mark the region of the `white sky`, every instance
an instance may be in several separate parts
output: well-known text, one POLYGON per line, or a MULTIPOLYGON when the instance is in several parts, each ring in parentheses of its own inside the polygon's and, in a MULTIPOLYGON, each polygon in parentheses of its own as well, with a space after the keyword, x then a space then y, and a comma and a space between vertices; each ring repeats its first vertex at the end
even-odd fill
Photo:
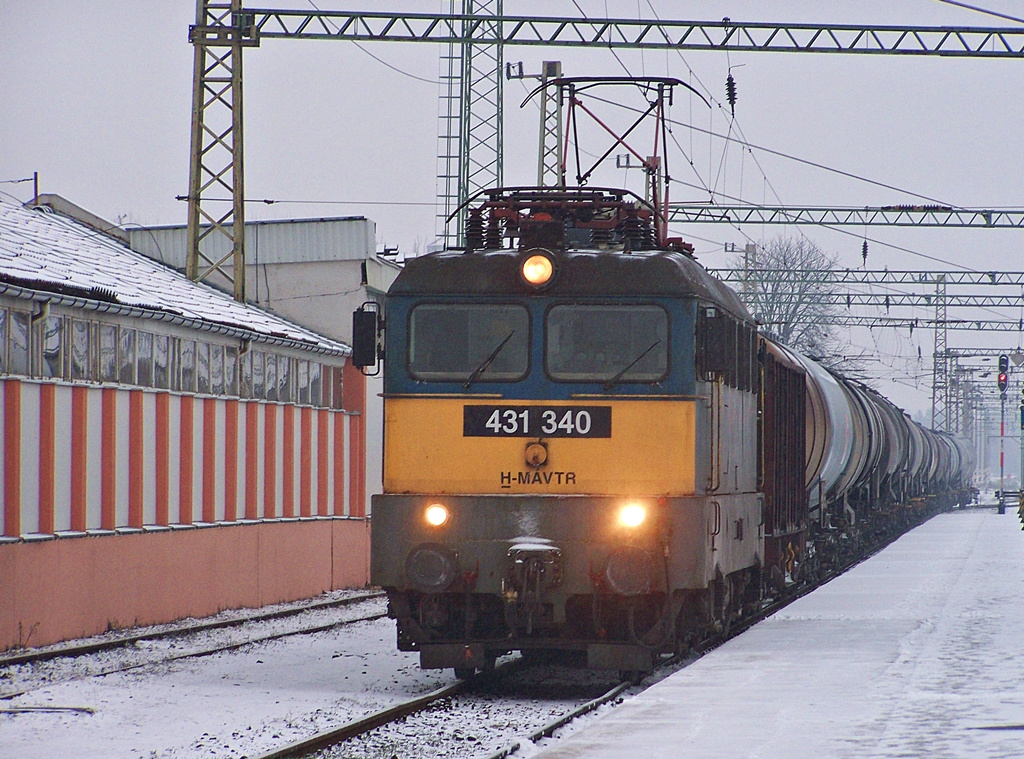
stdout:
MULTIPOLYGON (((538 72, 543 59, 562 59, 565 75, 670 75, 704 86, 721 102, 730 65, 738 84, 737 124, 748 141, 962 207, 1024 207, 1019 178, 1023 175, 1024 61, 776 53, 652 52, 507 47, 506 61, 522 60, 527 72, 538 72)), ((41 192, 55 192, 112 221, 143 224, 185 223, 186 208, 175 196, 187 194, 193 52, 186 35, 196 13, 193 0, 111 0, 102 4, 56 0, 4 0, 0 30, 0 182, 0 191, 27 201, 32 183, 6 183, 39 172, 41 192)), ((410 254, 434 239, 435 210, 429 205, 436 196, 439 47, 430 44, 370 43, 363 46, 329 41, 267 40, 244 54, 246 196, 292 202, 247 207, 248 219, 365 215, 377 221, 378 241, 410 254), (398 73, 368 56, 367 50, 407 74, 398 73)), ((922 201, 756 151, 749 153, 678 126, 674 136, 693 159, 694 173, 678 153, 669 152, 674 176, 682 182, 713 185, 717 193, 770 204, 869 206, 922 201)), ((861 0, 839 4, 814 2, 669 2, 665 0, 578 0, 587 16, 647 17, 776 21, 1007 26, 1014 23, 935 0, 861 0)), ((905 230, 872 228, 868 268, 1023 270, 1020 231, 962 230, 905 230), (884 242, 937 258, 940 262, 889 247, 884 242)), ((900 381, 880 388, 910 411, 930 408, 930 332, 850 332, 850 340, 884 357, 877 374, 900 381)), ((701 226, 673 230, 696 244, 701 262, 712 267, 728 263, 722 245, 803 233, 850 268, 859 266, 863 230, 846 227, 846 233, 810 228, 701 226)), ((518 108, 530 83, 506 82, 505 184, 512 185, 536 180, 536 107, 518 108)), ((718 107, 711 112, 680 94, 672 117, 724 134, 730 125, 718 107)), ((580 15, 572 0, 504 0, 506 14, 580 15)), ((1019 346, 1019 334, 951 333, 950 346, 1019 346)), ((362 3, 377 9, 440 10, 447 1, 362 3)), ((1009 0, 987 0, 987 8, 1023 17, 1024 9, 1009 0)), ((708 194, 676 185, 673 200, 705 201, 708 194)), ((291 0, 265 6, 311 8, 311 2, 291 0)), ((609 171, 606 182, 622 183, 624 173, 609 171)), ((323 0, 321 8, 360 7, 323 0)))

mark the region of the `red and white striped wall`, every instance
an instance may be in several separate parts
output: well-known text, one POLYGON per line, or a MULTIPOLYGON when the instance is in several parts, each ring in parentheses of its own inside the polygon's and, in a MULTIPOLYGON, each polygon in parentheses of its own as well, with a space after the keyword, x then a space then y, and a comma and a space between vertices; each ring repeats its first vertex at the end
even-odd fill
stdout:
MULTIPOLYGON (((14 378, 0 379, 0 429, 4 430, 0 470, 0 524, 4 537, 203 523, 230 523, 242 520, 269 520, 294 517, 365 516, 365 462, 363 418, 359 413, 256 401, 191 396, 155 390, 102 387, 14 378)), ((364 398, 353 388, 356 403, 364 398)))

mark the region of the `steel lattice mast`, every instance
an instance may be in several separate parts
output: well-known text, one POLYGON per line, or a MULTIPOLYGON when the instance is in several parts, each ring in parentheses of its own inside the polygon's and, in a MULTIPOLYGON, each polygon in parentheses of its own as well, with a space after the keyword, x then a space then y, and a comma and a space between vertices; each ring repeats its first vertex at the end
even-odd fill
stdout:
POLYGON ((948 429, 948 412, 950 404, 949 361, 947 350, 948 323, 947 319, 946 280, 941 274, 936 279, 936 312, 934 329, 933 376, 932 399, 932 427, 936 429, 948 429))
MULTIPOLYGON (((742 286, 745 292, 751 291, 751 282, 794 287, 809 281, 828 284, 832 289, 828 294, 810 296, 809 303, 845 307, 866 306, 885 310, 885 315, 866 316, 840 312, 823 317, 821 323, 829 326, 854 327, 926 328, 934 331, 932 409, 932 426, 939 430, 962 426, 963 422, 962 389, 955 362, 948 347, 948 332, 952 330, 1012 332, 1024 333, 1024 319, 950 317, 948 308, 1020 308, 1024 303, 1024 294, 950 293, 947 288, 954 286, 977 286, 1002 287, 1024 285, 1024 272, 841 270, 800 270, 758 269, 745 266, 741 268, 710 270, 722 279, 742 286), (904 307, 925 307, 934 309, 934 318, 927 319, 890 315, 889 310, 904 307), (917 292, 865 292, 852 289, 862 285, 900 285, 921 290, 917 292)), ((776 326, 766 322, 764 327, 776 326)))
MULTIPOLYGON (((925 270, 887 270, 843 269, 828 270, 800 269, 754 269, 748 272, 758 282, 800 282, 811 278, 831 284, 907 284, 933 286, 939 273, 949 285, 994 285, 999 286, 1024 285, 1024 271, 994 271, 986 272, 959 270, 937 272, 925 270)), ((724 281, 742 283, 748 273, 741 269, 714 268, 707 271, 724 281)))
MULTIPOLYGON (((244 194, 242 142, 242 50, 265 39, 316 39, 423 42, 459 46, 459 55, 449 52, 446 86, 455 87, 455 70, 459 71, 457 111, 452 88, 447 94, 439 155, 439 194, 446 217, 477 188, 503 183, 502 64, 505 45, 655 49, 872 54, 985 58, 1024 58, 1024 27, 952 27, 760 23, 614 19, 503 15, 501 0, 461 0, 462 13, 391 13, 355 11, 244 9, 240 0, 197 0, 197 22, 189 31, 195 50, 192 138, 188 222, 188 274, 195 280, 228 281, 237 299, 244 299, 244 194), (227 256, 208 251, 220 236, 231 244, 227 256), (458 133, 458 150, 453 150, 452 136, 458 133)), ((448 227, 446 238, 460 236, 448 227)))
POLYGON ((459 210, 478 190, 503 185, 503 43, 500 31, 503 0, 451 0, 452 11, 448 18, 458 19, 461 26, 460 40, 449 40, 447 54, 442 54, 442 114, 438 161, 439 174, 438 203, 440 209, 437 232, 447 245, 461 245, 464 235, 465 213, 459 210))
POLYGON ((782 23, 751 23, 725 19, 717 21, 658 20, 505 15, 500 18, 445 14, 360 11, 274 10, 253 8, 246 11, 253 14, 259 35, 266 38, 292 38, 449 43, 473 42, 525 46, 588 47, 807 53, 826 53, 1005 58, 1024 57, 1024 27, 971 27, 782 23))
POLYGON ((223 2, 197 1, 196 24, 189 29, 189 37, 194 47, 194 70, 190 174, 189 179, 186 270, 188 278, 227 286, 239 301, 245 301, 244 194, 243 147, 242 47, 251 43, 252 28, 241 8, 241 0, 223 2), (227 253, 217 252, 226 247, 227 253))
POLYGON ((670 207, 669 221, 679 223, 727 224, 732 225, 755 224, 846 226, 960 227, 967 228, 1024 228, 1024 210, 1010 209, 972 209, 930 205, 902 205, 871 207, 826 207, 766 206, 683 203, 672 203, 670 207))

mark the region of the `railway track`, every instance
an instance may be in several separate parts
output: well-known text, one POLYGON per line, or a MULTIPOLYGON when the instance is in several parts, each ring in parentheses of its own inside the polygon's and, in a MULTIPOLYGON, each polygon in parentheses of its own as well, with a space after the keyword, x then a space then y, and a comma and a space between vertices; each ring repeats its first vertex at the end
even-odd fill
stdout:
MULTIPOLYGON (((521 732, 500 749, 481 755, 487 759, 505 759, 518 753, 529 745, 548 737, 580 717, 616 700, 625 698, 632 689, 638 692, 686 666, 743 632, 881 551, 899 535, 884 535, 865 555, 824 574, 818 582, 793 588, 755 613, 735 622, 726 633, 708 637, 690 651, 663 660, 643 678, 648 685, 629 679, 616 682, 602 693, 535 727, 521 732)), ((431 735, 431 729, 408 722, 410 718, 438 708, 439 704, 467 695, 470 701, 481 694, 481 685, 504 678, 525 667, 519 667, 520 660, 513 660, 500 667, 493 673, 482 674, 473 679, 457 682, 429 693, 257 756, 255 759, 299 759, 312 756, 324 757, 355 756, 346 743, 405 721, 403 733, 414 736, 431 735)), ((472 712, 473 703, 450 706, 450 710, 465 709, 472 712)), ((458 718, 452 717, 451 722, 461 724, 458 718)), ((398 756, 408 752, 397 751, 398 756)))
MULTIPOLYGON (((89 640, 0 656, 0 669, 28 664, 39 664, 60 658, 76 658, 148 642, 177 638, 240 627, 247 624, 274 621, 309 613, 349 607, 364 602, 382 599, 385 595, 380 592, 371 592, 343 598, 321 600, 266 612, 253 612, 229 618, 197 622, 117 636, 102 640, 89 640)), ((377 620, 386 616, 386 611, 381 611, 348 619, 303 625, 271 633, 199 647, 189 650, 153 656, 143 656, 143 660, 103 667, 69 677, 50 679, 31 687, 0 692, 0 701, 7 701, 53 684, 103 676, 186 659, 198 658, 292 636, 317 633, 359 622, 377 620)))
MULTIPOLYGON (((497 678, 485 676, 439 688, 444 679, 435 672, 431 678, 419 678, 419 684, 404 680, 397 665, 394 672, 381 670, 375 681, 372 673, 369 681, 390 683, 388 688, 368 691, 369 697, 363 699, 363 690, 348 688, 338 701, 323 701, 316 712, 278 710, 281 714, 265 728, 255 728, 252 739, 239 746, 239 752, 251 757, 276 745, 303 738, 297 743, 281 747, 262 756, 302 756, 314 751, 323 751, 326 757, 434 756, 449 759, 516 756, 530 753, 531 745, 600 706, 636 693, 635 683, 614 681, 605 672, 599 692, 593 680, 583 688, 577 682, 563 685, 559 692, 544 691, 537 683, 544 683, 547 676, 539 673, 526 685, 511 670, 502 668, 502 676, 497 678), (396 706, 395 701, 417 691, 423 695, 396 706), (383 706, 388 708, 360 718, 360 713, 383 706), (314 736, 308 734, 325 727, 332 728, 314 736), (327 709, 337 710, 332 721, 327 709), (254 732, 263 729, 262 739, 254 732)), ((139 667, 152 666, 155 662, 202 656, 209 653, 243 647, 263 641, 383 616, 383 603, 375 602, 381 614, 367 617, 365 608, 353 608, 347 613, 353 617, 342 623, 321 618, 318 622, 331 621, 329 625, 306 625, 271 635, 251 635, 243 640, 235 640, 226 645, 209 646, 207 637, 184 642, 196 649, 186 652, 178 651, 168 658, 164 649, 161 658, 106 670, 112 672, 139 667)), ((685 666, 728 638, 708 638, 687 655, 664 660, 659 668, 640 687, 645 687, 685 666)), ((808 586, 790 591, 786 597, 764 608, 755 616, 732 625, 732 634, 737 635, 758 621, 814 589, 808 586)), ((233 730, 241 734, 244 722, 226 721, 203 726, 220 739, 219 749, 240 743, 233 730)), ((280 617, 278 613, 240 616, 234 619, 183 626, 174 632, 184 634, 206 628, 240 625, 259 617, 280 617)), ((52 706, 40 700, 40 704, 8 702, 23 723, 30 714, 42 714, 42 709, 69 709, 73 707, 52 706)), ((103 641, 106 646, 126 645, 127 638, 155 638, 170 632, 145 631, 113 641, 103 641)), ((386 640, 390 627, 377 625, 370 636, 374 642, 386 640)), ((314 658, 327 661, 340 649, 320 648, 314 658)), ((81 706, 111 709, 104 697, 98 700, 92 698, 81 706)), ((288 610, 286 616, 294 616, 315 607, 311 604, 288 610)), ((344 600, 344 605, 373 600, 372 594, 344 600)), ((111 659, 101 655, 85 659, 107 665, 111 659)), ((824 582, 852 566, 853 562, 828 574, 824 582)), ((522 665, 523 672, 534 670, 541 673, 548 668, 522 665)), ((114 653, 124 661, 136 653, 130 649, 125 653, 114 653)), ((342 675, 359 674, 342 668, 336 673, 340 684, 342 675)), ((66 691, 56 699, 57 704, 69 702, 66 691)), ((346 656, 360 657, 360 649, 353 649, 346 656)), ((228 676, 236 682, 246 682, 246 677, 228 676)), ((192 748, 202 749, 204 739, 199 739, 192 748)), ((341 604, 317 602, 316 607, 332 606, 341 604)), ((875 552, 888 543, 887 539, 878 542, 875 552)), ((56 667, 68 667, 68 661, 58 661, 56 667)), ((330 683, 322 682, 321 687, 330 691, 330 683)), ((45 687, 59 681, 51 680, 38 687, 45 687)), ((86 678, 67 677, 68 682, 86 678)), ((41 652, 50 658, 54 651, 41 652)), ((273 685, 266 679, 264 689, 273 685)), ((133 707, 140 701, 138 692, 133 707)))
POLYGON ((427 709, 443 699, 458 695, 466 691, 470 682, 461 680, 457 682, 416 698, 379 711, 335 728, 323 731, 307 738, 257 756, 252 759, 298 759, 338 745, 385 725, 392 723, 427 709))
MULTIPOLYGON (((400 732, 411 742, 421 743, 419 736, 431 734, 432 729, 423 717, 432 711, 444 713, 444 721, 457 726, 451 732, 465 731, 468 737, 455 739, 471 743, 480 740, 473 736, 476 731, 473 726, 474 712, 487 711, 490 719, 501 721, 504 708, 519 710, 512 696, 525 690, 541 696, 530 700, 544 701, 544 693, 554 704, 553 689, 558 691, 559 699, 570 698, 577 693, 594 689, 593 683, 572 682, 551 685, 548 673, 552 668, 541 665, 526 668, 520 658, 498 665, 493 672, 480 674, 471 679, 459 681, 419 697, 389 707, 304 739, 258 755, 252 759, 299 759, 303 757, 330 757, 376 755, 375 748, 388 739, 384 739, 363 748, 349 743, 365 737, 378 729, 395 729, 399 723, 404 723, 400 732), (530 672, 534 672, 531 685, 510 681, 525 673, 528 678, 530 672), (413 721, 418 715, 424 723, 413 721), (502 699, 507 699, 507 705, 502 707, 502 699)), ((573 719, 615 698, 632 686, 632 681, 617 682, 596 698, 583 698, 583 703, 553 720, 534 717, 533 723, 542 722, 542 727, 532 729, 529 735, 533 740, 548 735, 573 719)), ((409 749, 396 744, 396 755, 412 755, 409 749)), ((495 756, 506 756, 519 747, 517 743, 513 748, 498 752, 495 756)), ((542 707, 540 711, 549 712, 559 707, 542 707)), ((584 680, 588 673, 575 672, 584 680)))

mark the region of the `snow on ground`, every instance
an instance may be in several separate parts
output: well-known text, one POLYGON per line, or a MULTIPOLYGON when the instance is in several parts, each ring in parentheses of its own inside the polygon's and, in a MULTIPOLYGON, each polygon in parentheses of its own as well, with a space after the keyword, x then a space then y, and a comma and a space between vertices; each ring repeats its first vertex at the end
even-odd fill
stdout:
POLYGON ((1024 536, 1013 505, 1001 516, 993 509, 956 511, 938 516, 895 542, 881 553, 614 710, 609 710, 568 736, 545 741, 535 755, 547 759, 661 756, 735 759, 749 757, 888 759, 898 757, 969 759, 1024 756, 1024 536))
POLYGON ((78 641, 55 644, 34 650, 42 652, 57 652, 79 643, 91 644, 118 641, 140 634, 164 636, 124 643, 120 646, 87 654, 65 656, 23 664, 4 665, 0 656, 0 699, 6 699, 12 694, 50 684, 96 676, 115 670, 155 663, 172 658, 180 658, 215 648, 299 630, 372 616, 386 612, 386 602, 383 597, 342 606, 316 607, 320 603, 367 595, 366 591, 339 590, 325 594, 314 600, 305 610, 283 617, 266 619, 261 616, 286 610, 294 612, 307 606, 306 602, 270 605, 257 611, 250 609, 228 610, 202 620, 188 619, 173 623, 113 631, 78 641), (246 623, 216 629, 188 631, 193 626, 250 618, 246 623))
MULTIPOLYGON (((417 655, 396 651, 394 621, 383 619, 371 622, 362 622, 312 635, 297 635, 227 653, 154 665, 117 674, 50 684, 11 700, 0 702, 0 757, 150 758, 211 757, 240 757, 265 751, 451 683, 454 676, 448 671, 420 671, 417 655), (21 707, 43 707, 53 711, 8 712, 21 707)), ((132 662, 137 655, 128 650, 121 655, 132 662)), ((78 667, 69 659, 65 667, 78 667)))
MULTIPOLYGON (((603 708, 603 714, 572 734, 543 742, 539 749, 526 742, 517 756, 590 757, 654 756, 883 759, 926 756, 930 759, 1024 756, 1024 538, 1013 506, 1001 517, 991 508, 940 515, 861 565, 616 709, 603 708)), ((416 655, 395 651, 394 621, 379 620, 247 647, 235 652, 147 666, 101 677, 89 677, 96 667, 138 662, 163 650, 217 642, 207 632, 192 641, 150 642, 89 657, 0 669, 0 692, 32 687, 32 692, 0 703, 0 757, 129 757, 134 759, 250 756, 452 682, 451 671, 419 671, 416 655), (25 706, 44 710, 11 713, 25 706)), ((488 746, 482 734, 465 733, 466 749, 446 754, 468 756, 488 746)), ((388 735, 359 747, 368 756, 384 756, 388 735)), ((371 611, 363 603, 343 615, 371 611)))

